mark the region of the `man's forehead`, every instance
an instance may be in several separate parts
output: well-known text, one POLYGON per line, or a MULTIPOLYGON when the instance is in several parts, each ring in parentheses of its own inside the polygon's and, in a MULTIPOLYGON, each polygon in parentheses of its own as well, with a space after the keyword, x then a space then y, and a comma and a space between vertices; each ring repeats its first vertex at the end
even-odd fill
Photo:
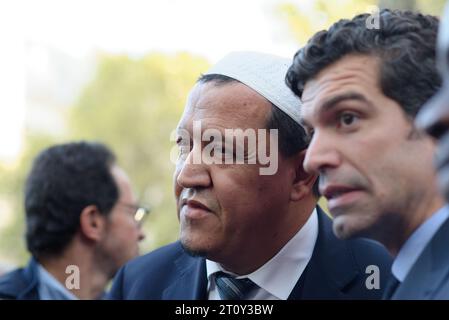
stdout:
POLYGON ((229 126, 229 128, 240 127, 252 127, 246 124, 254 123, 254 119, 265 119, 267 114, 271 107, 270 102, 253 90, 245 85, 238 82, 232 82, 224 84, 218 84, 211 80, 210 82, 197 84, 190 94, 182 117, 177 128, 186 128, 192 125, 191 121, 203 121, 205 125, 216 123, 223 127, 229 126))
POLYGON ((338 74, 333 73, 327 78, 314 78, 308 81, 305 86, 302 100, 303 104, 300 112, 302 124, 307 127, 311 127, 310 122, 315 117, 316 117, 320 110, 320 106, 324 101, 328 97, 332 96, 332 94, 337 92, 341 88, 335 87, 332 88, 333 79, 337 78, 338 74))
MULTIPOLYGON (((310 105, 320 92, 320 90, 323 86, 323 82, 316 78, 312 78, 306 82, 302 96, 303 109, 303 107, 304 109, 306 104, 310 105)), ((301 116, 302 114, 304 110, 302 110, 301 111, 301 116)))
MULTIPOLYGON (((341 58, 323 69, 305 84, 305 88, 318 85, 331 84, 336 81, 343 81, 352 77, 357 77, 377 83, 380 61, 378 57, 368 55, 350 54, 341 58)), ((303 95, 302 98, 303 102, 308 98, 303 95)))
POLYGON ((311 123, 313 119, 316 115, 317 110, 315 109, 313 105, 313 101, 308 100, 310 101, 306 102, 303 102, 303 104, 300 113, 301 118, 300 119, 302 126, 306 128, 307 129, 309 129, 313 127, 311 123))
POLYGON ((242 83, 234 82, 223 84, 218 84, 212 81, 200 85, 195 90, 186 106, 187 111, 194 114, 201 113, 209 113, 224 112, 230 116, 235 115, 253 113, 254 111, 263 112, 270 103, 263 97, 255 91, 242 83))
POLYGON ((348 55, 320 71, 316 76, 306 82, 302 97, 303 107, 301 110, 301 117, 308 117, 318 105, 334 95, 347 91, 348 89, 358 91, 364 91, 365 87, 379 91, 378 78, 379 61, 377 57, 362 55, 348 55))

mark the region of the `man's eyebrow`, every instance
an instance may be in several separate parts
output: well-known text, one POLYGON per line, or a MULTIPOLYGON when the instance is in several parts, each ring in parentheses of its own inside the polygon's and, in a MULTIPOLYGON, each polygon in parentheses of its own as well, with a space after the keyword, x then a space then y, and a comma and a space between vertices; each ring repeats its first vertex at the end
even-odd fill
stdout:
MULTIPOLYGON (((346 100, 357 100, 367 104, 370 106, 373 106, 372 102, 368 100, 365 96, 359 93, 355 92, 346 92, 331 97, 321 103, 318 107, 313 113, 317 114, 322 113, 329 112, 333 108, 339 103, 346 100)), ((300 122, 303 127, 307 129, 311 129, 314 127, 301 115, 300 122)), ((304 99, 303 102, 304 104, 304 99)))
POLYGON ((365 103, 370 105, 371 106, 372 104, 365 96, 359 93, 353 92, 347 92, 332 97, 326 100, 321 104, 320 108, 322 112, 326 112, 333 108, 334 107, 339 103, 346 100, 357 100, 365 103))

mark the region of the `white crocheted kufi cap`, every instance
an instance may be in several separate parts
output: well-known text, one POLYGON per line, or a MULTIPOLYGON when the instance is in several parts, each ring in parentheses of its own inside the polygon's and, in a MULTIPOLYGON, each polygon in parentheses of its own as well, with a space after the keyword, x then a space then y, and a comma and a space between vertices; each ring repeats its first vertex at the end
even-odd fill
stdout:
POLYGON ((255 52, 231 52, 219 61, 204 74, 218 74, 230 77, 239 81, 251 88, 267 99, 293 119, 296 122, 301 125, 300 120, 300 112, 301 102, 286 85, 285 80, 286 73, 292 62, 291 59, 279 57, 274 55, 255 52))

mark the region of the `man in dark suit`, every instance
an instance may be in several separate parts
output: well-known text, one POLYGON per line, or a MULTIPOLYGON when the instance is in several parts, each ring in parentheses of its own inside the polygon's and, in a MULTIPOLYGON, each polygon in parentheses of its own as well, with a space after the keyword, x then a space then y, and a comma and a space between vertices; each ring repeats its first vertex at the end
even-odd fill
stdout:
POLYGON ((291 60, 270 55, 251 52, 230 53, 199 79, 189 96, 184 112, 177 129, 177 143, 180 150, 174 177, 174 186, 180 225, 180 240, 135 260, 123 267, 116 277, 110 295, 112 299, 303 299, 380 299, 389 270, 390 257, 381 245, 367 240, 344 241, 336 239, 332 233, 330 220, 316 205, 318 196, 314 191, 316 175, 304 173, 302 165, 308 142, 307 137, 299 122, 300 100, 289 91, 283 79, 291 60))
POLYGON ((304 168, 311 174, 320 174, 319 189, 328 200, 329 208, 334 218, 333 228, 337 236, 344 239, 363 236, 379 241, 384 244, 395 258, 392 267, 393 277, 384 298, 411 299, 429 298, 441 277, 436 275, 442 270, 449 271, 449 266, 446 262, 447 250, 441 245, 446 237, 449 211, 437 189, 434 169, 431 165, 435 149, 434 141, 414 125, 414 117, 423 105, 437 90, 441 82, 435 67, 435 46, 438 24, 437 18, 416 13, 399 11, 381 10, 375 18, 368 14, 359 15, 350 20, 340 20, 328 30, 315 34, 304 48, 298 51, 287 74, 288 86, 304 101, 301 111, 302 122, 313 136, 305 157, 304 168), (369 28, 371 19, 378 19, 379 29, 369 28))
MULTIPOLYGON (((437 49, 437 68, 443 78, 443 84, 438 93, 428 101, 418 115, 416 121, 417 126, 425 130, 438 141, 438 155, 435 162, 438 173, 439 186, 447 202, 449 202, 449 175, 447 174, 449 166, 449 68, 448 60, 449 54, 449 4, 446 4, 445 12, 442 18, 438 36, 437 49)), ((422 258, 418 260, 414 268, 416 273, 427 275, 422 284, 416 284, 421 286, 425 286, 427 289, 421 298, 440 299, 449 299, 449 250, 446 249, 449 242, 449 222, 447 219, 423 253, 422 258)))
POLYGON ((74 142, 49 147, 41 152, 36 158, 27 179, 25 192, 26 230, 27 247, 32 256, 27 266, 11 271, 0 278, 0 299, 35 300, 56 300, 97 299, 103 297, 105 286, 124 263, 138 255, 138 242, 144 238, 140 225, 143 215, 143 208, 137 213, 136 201, 129 179, 124 171, 116 163, 114 154, 103 144, 87 142, 74 142))

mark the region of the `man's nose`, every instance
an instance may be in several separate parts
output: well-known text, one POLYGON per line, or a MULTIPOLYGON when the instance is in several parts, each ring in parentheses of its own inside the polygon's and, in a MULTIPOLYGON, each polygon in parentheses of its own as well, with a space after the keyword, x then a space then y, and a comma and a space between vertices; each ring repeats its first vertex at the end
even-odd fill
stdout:
POLYGON ((184 188, 196 188, 200 187, 204 188, 209 187, 211 183, 211 179, 209 171, 209 166, 202 162, 200 155, 201 155, 201 149, 194 147, 188 155, 184 162, 180 164, 181 167, 178 176, 176 177, 176 181, 178 185, 184 188), (194 152, 199 152, 200 154, 196 154, 196 157, 194 157, 194 152))
POLYGON ((329 136, 323 135, 316 131, 310 143, 306 153, 303 166, 305 170, 309 173, 314 174, 320 174, 325 168, 336 167, 340 164, 340 156, 336 148, 335 141, 332 141, 329 136))

